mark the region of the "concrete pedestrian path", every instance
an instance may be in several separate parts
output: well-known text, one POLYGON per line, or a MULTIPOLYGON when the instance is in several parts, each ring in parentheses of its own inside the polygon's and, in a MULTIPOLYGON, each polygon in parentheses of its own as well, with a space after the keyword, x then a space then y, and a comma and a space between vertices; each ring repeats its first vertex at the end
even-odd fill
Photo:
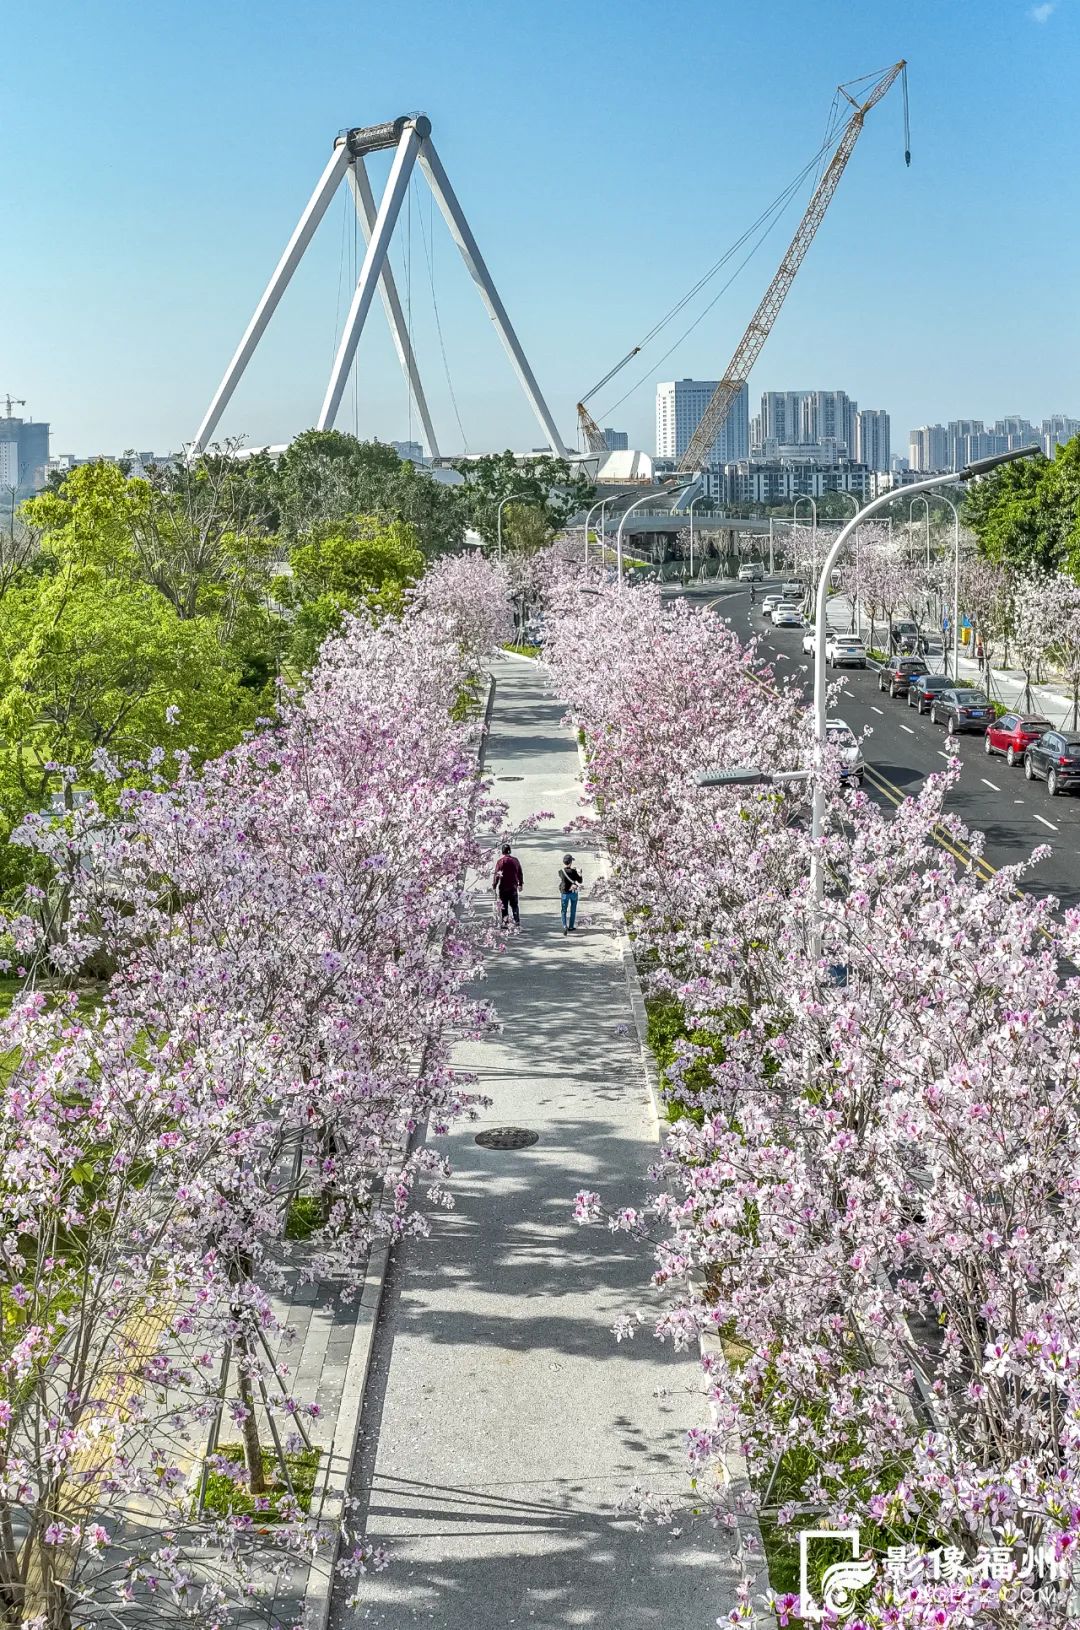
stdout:
MULTIPOLYGON (((601 865, 596 854, 563 830, 579 811, 580 785, 577 747, 538 667, 508 658, 495 664, 497 690, 486 767, 516 822, 542 808, 555 818, 517 847, 525 872, 521 928, 491 962, 484 994, 496 1003, 504 1026, 498 1037, 460 1048, 460 1062, 476 1070, 492 1107, 444 1141, 454 1169, 455 1210, 434 1216, 430 1239, 405 1241, 392 1255, 363 1410, 353 1492, 365 1508, 367 1539, 391 1548, 390 1568, 365 1582, 362 1607, 334 1609, 333 1625, 436 1626, 440 1630, 506 1630, 510 1627, 695 1630, 710 1626, 734 1604, 736 1570, 729 1537, 685 1519, 678 1528, 640 1527, 620 1505, 634 1483, 675 1494, 688 1492, 682 1434, 704 1414, 695 1355, 676 1356, 644 1327, 632 1342, 616 1343, 611 1327, 619 1314, 650 1308, 650 1255, 624 1236, 574 1224, 572 1196, 588 1186, 614 1206, 641 1201, 659 1137, 635 1034, 619 939, 609 908, 586 898, 601 865), (569 848, 587 877, 577 934, 564 938, 559 924, 557 869, 569 848), (539 1135, 531 1148, 491 1151, 474 1142, 483 1127, 518 1127, 539 1135)), ((478 888, 475 910, 491 910, 478 888)))

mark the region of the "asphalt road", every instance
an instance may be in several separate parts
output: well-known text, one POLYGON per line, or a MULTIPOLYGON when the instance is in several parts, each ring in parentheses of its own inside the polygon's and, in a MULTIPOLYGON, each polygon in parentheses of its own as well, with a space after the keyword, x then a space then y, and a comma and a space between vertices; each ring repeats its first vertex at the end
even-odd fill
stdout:
MULTIPOLYGON (((1080 905, 1080 794, 1049 796, 1042 781, 1027 782, 1021 767, 1010 769, 1001 755, 985 756, 982 734, 957 737, 963 770, 947 805, 972 829, 985 833, 984 859, 994 868, 1024 860, 1040 845, 1048 845, 1051 853, 1029 876, 1024 886, 1037 895, 1054 895, 1065 906, 1080 905)), ((877 671, 869 669, 829 672, 844 681, 842 695, 834 710, 860 737, 868 726, 873 734, 862 745, 867 766, 866 791, 886 806, 917 790, 928 773, 941 768, 947 755, 945 730, 906 705, 906 698, 890 699, 887 692, 879 693, 877 671)), ((759 583, 757 606, 751 609, 748 587, 718 588, 713 595, 693 595, 695 603, 706 603, 745 637, 752 632, 778 675, 791 674, 809 690, 812 686, 811 659, 802 653, 800 629, 775 629, 759 615, 763 588, 759 583)))

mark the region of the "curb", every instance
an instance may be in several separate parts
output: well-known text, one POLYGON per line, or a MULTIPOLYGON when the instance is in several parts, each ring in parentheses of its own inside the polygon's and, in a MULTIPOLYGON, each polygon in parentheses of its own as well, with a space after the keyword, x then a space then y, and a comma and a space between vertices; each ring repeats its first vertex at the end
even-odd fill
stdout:
MULTIPOLYGON (((623 970, 639 1045, 643 1071, 657 1124, 656 1128, 658 1143, 663 1146, 668 1123, 663 1103, 659 1068, 647 1038, 647 1015, 642 987, 633 954, 632 944, 621 910, 615 920, 623 970)), ((752 1549, 744 1556, 752 1575, 752 1589, 759 1593, 769 1586, 765 1550, 759 1522, 754 1516, 743 1513, 736 1518, 741 1551, 748 1540, 752 1549)), ((725 1450, 723 1462, 726 1486, 735 1490, 737 1507, 751 1493, 745 1458, 736 1444, 731 1444, 725 1450)), ((699 1355, 702 1360, 723 1352, 721 1339, 708 1331, 699 1336, 699 1355)), ((586 765, 584 750, 579 740, 577 744, 583 775, 586 765)))
POLYGON ((358 1449, 360 1416, 370 1367, 389 1258, 390 1240, 382 1239, 372 1248, 357 1314, 357 1319, 332 1440, 320 1461, 328 1468, 319 1501, 319 1522, 329 1524, 335 1537, 332 1551, 312 1557, 304 1597, 304 1613, 317 1630, 326 1630, 329 1621, 340 1536, 339 1527, 358 1449), (339 1442, 348 1446, 338 1456, 335 1451, 339 1442))
MULTIPOLYGON (((332 1550, 315 1555, 310 1561, 302 1614, 313 1630, 327 1630, 332 1605, 336 1565, 340 1551, 341 1521, 357 1458, 362 1411, 393 1240, 384 1236, 373 1244, 368 1262, 331 1441, 319 1462, 327 1468, 324 1482, 311 1504, 318 1504, 319 1524, 328 1526, 333 1537, 332 1550), (344 1445, 339 1455, 335 1453, 339 1443, 344 1445)), ((496 677, 490 673, 477 753, 477 780, 481 779, 496 691, 496 677)))

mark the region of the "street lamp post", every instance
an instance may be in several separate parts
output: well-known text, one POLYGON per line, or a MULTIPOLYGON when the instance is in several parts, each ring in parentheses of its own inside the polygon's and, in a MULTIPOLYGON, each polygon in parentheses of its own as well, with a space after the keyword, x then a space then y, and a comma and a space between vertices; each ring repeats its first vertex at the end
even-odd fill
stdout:
POLYGON ((951 509, 954 521, 954 559, 952 626, 952 677, 954 682, 959 680, 958 661, 959 654, 958 631, 960 530, 957 506, 941 492, 934 496, 951 509))
MULTIPOLYGON (((857 635, 859 631, 857 615, 858 605, 859 570, 859 532, 856 528, 855 537, 855 579, 854 592, 852 598, 852 634, 857 635)), ((845 489, 837 488, 832 495, 851 501, 853 505, 853 515, 857 515, 859 508, 858 501, 853 493, 845 489)))
POLYGON ((686 483, 685 478, 675 482, 670 482, 658 488, 656 492, 648 491, 626 508, 620 517, 616 542, 616 568, 618 588, 621 593, 623 585, 623 536, 625 523, 628 516, 660 493, 669 493, 677 487, 685 489, 686 483))
POLYGON ((811 576, 816 563, 817 507, 814 498, 809 495, 801 495, 795 498, 793 505, 792 523, 793 527, 793 548, 794 546, 794 534, 796 527, 799 504, 804 501, 811 505, 812 515, 812 534, 811 553, 812 559, 811 576))
POLYGON ((512 495, 508 495, 499 502, 497 509, 497 559, 501 564, 502 554, 502 511, 505 504, 511 500, 512 495))
POLYGON ((601 500, 596 503, 588 510, 585 525, 585 542, 584 561, 587 566, 588 563, 589 535, 589 523, 592 516, 602 505, 607 500, 601 500))
POLYGON ((690 559, 689 563, 690 571, 690 581, 693 582, 694 552, 694 540, 693 517, 694 506, 703 497, 708 495, 702 491, 696 495, 691 501, 689 507, 690 531, 690 559))
POLYGON ((923 505, 925 512, 926 534, 926 563, 928 570, 931 564, 930 555, 930 512, 928 499, 925 495, 913 497, 909 503, 909 535, 913 522, 912 516, 914 504, 920 501, 923 505))
MULTIPOLYGON (((817 587, 815 619, 814 666, 814 741, 815 751, 812 808, 810 874, 813 916, 813 945, 818 956, 821 948, 821 908, 824 897, 824 870, 821 853, 826 807, 825 790, 820 771, 821 757, 826 741, 827 690, 824 636, 828 590, 832 568, 851 535, 861 523, 892 500, 893 493, 884 493, 869 502, 840 531, 824 561, 817 587)), ((967 481, 1000 465, 1041 452, 1042 448, 1033 446, 975 461, 958 471, 928 477, 908 489, 912 494, 967 481)))

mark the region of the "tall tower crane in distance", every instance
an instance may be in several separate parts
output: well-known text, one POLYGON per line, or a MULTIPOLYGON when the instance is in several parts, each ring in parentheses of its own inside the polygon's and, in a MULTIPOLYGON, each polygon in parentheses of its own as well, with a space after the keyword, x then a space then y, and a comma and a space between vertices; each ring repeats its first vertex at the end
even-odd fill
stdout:
MULTIPOLYGON (((705 463, 733 403, 757 359, 801 263, 819 227, 871 109, 883 98, 899 76, 903 78, 905 161, 910 166, 910 147, 906 63, 902 60, 880 74, 867 75, 837 87, 836 97, 843 97, 854 109, 842 129, 837 147, 825 169, 779 267, 734 354, 677 469, 681 472, 695 472, 705 463)), ((577 404, 579 428, 585 450, 593 453, 605 451, 604 435, 586 404, 612 379, 677 315, 790 195, 801 179, 801 175, 667 314, 577 404)), ((829 138, 802 174, 808 174, 827 150, 829 138)))
POLYGON ((6 416, 9 420, 12 416, 12 409, 14 405, 26 405, 26 399, 16 399, 11 397, 10 394, 6 394, 1 400, 5 401, 6 405, 6 416))
POLYGON ((818 184, 780 264, 745 331, 677 467, 680 473, 699 471, 706 462, 740 389, 747 381, 797 273, 821 223, 864 126, 866 116, 901 76, 903 81, 905 125, 905 162, 910 167, 910 142, 906 70, 906 60, 901 60, 884 72, 860 102, 843 85, 837 89, 855 109, 843 129, 839 143, 818 184))

